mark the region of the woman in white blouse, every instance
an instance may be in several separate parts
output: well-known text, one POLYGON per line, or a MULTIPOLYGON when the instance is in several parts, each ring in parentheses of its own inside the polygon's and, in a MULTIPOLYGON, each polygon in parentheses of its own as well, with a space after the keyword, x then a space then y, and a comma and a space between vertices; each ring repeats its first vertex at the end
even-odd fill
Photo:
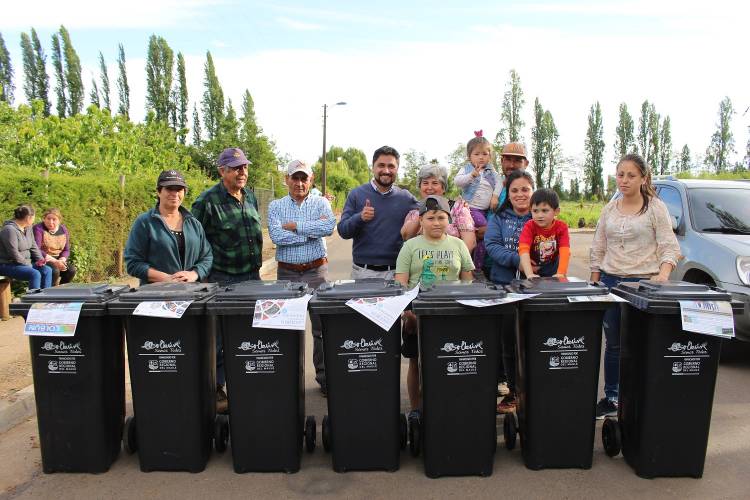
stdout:
MULTIPOLYGON (((603 281, 610 288, 623 281, 637 281, 643 279, 666 281, 680 257, 680 248, 673 231, 668 211, 665 204, 655 196, 649 167, 640 155, 630 153, 621 159, 616 168, 616 184, 622 196, 606 205, 600 215, 590 253, 591 281, 603 281)), ((605 396, 597 404, 597 418, 617 415, 619 372, 620 344, 620 308, 611 308, 605 313, 603 324, 606 342, 604 362, 605 396)))

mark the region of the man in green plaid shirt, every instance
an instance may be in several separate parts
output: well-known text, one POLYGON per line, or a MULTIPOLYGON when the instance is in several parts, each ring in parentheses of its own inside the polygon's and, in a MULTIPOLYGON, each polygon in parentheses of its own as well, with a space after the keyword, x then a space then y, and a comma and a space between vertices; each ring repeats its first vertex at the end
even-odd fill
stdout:
MULTIPOLYGON (((192 213, 202 224, 212 249, 214 258, 212 269, 207 281, 228 284, 254 279, 260 279, 259 272, 262 262, 262 247, 263 241, 260 217, 256 198, 252 192, 246 188, 249 162, 240 148, 227 148, 220 155, 217 163, 221 181, 214 186, 201 193, 192 205, 192 213)), ((225 378, 221 332, 218 330, 216 351, 217 367, 217 411, 224 413, 227 409, 227 401, 224 389, 225 378)))

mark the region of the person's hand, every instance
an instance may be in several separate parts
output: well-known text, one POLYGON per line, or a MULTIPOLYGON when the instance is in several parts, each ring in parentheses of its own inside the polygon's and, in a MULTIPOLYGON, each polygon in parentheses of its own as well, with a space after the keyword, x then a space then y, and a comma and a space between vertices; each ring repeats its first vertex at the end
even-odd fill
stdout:
POLYGON ((37 261, 36 264, 37 267, 41 267, 45 265, 46 263, 47 262, 43 259, 41 259, 37 261))
POLYGON ((566 275, 564 274, 556 273, 558 274, 554 274, 553 277, 560 278, 566 278, 566 275))
POLYGON ((199 277, 196 271, 181 271, 174 273, 171 277, 171 281, 184 282, 193 282, 198 281, 199 277))
POLYGON ((652 281, 663 282, 668 281, 669 279, 669 273, 666 274, 666 275, 661 272, 651 278, 652 281))
POLYGON ((527 279, 537 278, 540 277, 538 274, 532 273, 527 276, 527 279))
POLYGON ((375 218, 375 211, 374 207, 372 207, 369 199, 366 199, 365 205, 361 212, 361 217, 364 222, 367 222, 375 218))
POLYGON ((532 261, 532 270, 534 273, 538 273, 541 266, 537 264, 532 261))
POLYGON ((330 193, 326 193, 324 196, 330 203, 333 203, 335 199, 335 197, 334 195, 330 193))
POLYGON ((284 229, 290 231, 296 231, 297 227, 296 224, 297 223, 292 221, 290 222, 289 222, 282 224, 282 229, 284 229))
POLYGON ((493 195, 490 202, 490 209, 493 211, 495 211, 498 205, 499 199, 500 198, 496 195, 493 195))
POLYGON ((67 266, 65 262, 60 260, 56 260, 58 261, 54 261, 55 268, 56 266, 58 270, 63 271, 67 270, 67 266))

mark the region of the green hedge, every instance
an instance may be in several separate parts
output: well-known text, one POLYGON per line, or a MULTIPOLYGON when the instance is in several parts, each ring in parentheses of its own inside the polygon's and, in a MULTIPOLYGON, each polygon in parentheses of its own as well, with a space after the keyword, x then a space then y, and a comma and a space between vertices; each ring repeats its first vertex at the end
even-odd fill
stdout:
MULTIPOLYGON (((64 174, 50 174, 48 180, 39 172, 0 165, 0 214, 4 220, 12 219, 14 208, 23 203, 31 203, 37 209, 37 221, 41 220, 41 214, 46 208, 57 207, 62 211, 64 223, 71 233, 71 259, 79 269, 76 281, 94 281, 105 280, 118 274, 121 252, 133 221, 137 215, 154 206, 156 199, 156 176, 151 174, 143 175, 132 174, 126 177, 123 190, 118 175, 110 174, 73 176, 64 174)), ((187 208, 200 192, 215 182, 208 179, 200 173, 184 172, 190 186, 184 204, 187 208)))

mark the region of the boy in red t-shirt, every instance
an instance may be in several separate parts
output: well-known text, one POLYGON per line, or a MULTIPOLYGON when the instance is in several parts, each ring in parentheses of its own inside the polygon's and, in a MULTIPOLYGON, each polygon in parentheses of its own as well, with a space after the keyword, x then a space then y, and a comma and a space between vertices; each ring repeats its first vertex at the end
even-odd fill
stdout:
POLYGON ((539 189, 533 193, 530 201, 532 218, 524 226, 520 235, 518 248, 521 264, 521 269, 527 278, 542 276, 553 276, 566 277, 570 256, 570 245, 568 227, 564 222, 556 219, 560 212, 558 195, 552 189, 539 189), (534 272, 534 266, 539 268, 534 272))

